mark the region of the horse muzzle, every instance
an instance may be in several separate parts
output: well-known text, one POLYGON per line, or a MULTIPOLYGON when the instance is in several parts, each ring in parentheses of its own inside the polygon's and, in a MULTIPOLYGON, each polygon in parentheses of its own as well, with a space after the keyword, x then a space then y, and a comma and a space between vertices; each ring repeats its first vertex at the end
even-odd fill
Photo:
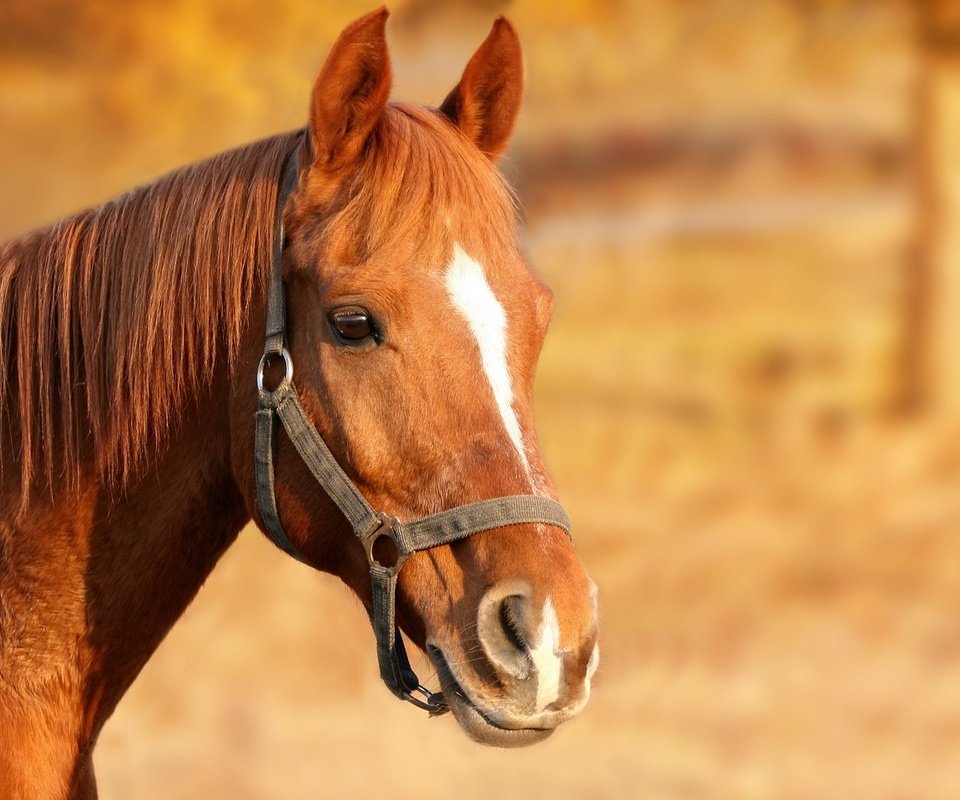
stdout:
POLYGON ((550 597, 538 606, 526 583, 506 580, 487 591, 479 603, 477 614, 477 640, 466 645, 459 659, 455 646, 442 647, 435 639, 427 642, 427 650, 437 670, 446 702, 460 725, 471 738, 481 743, 504 747, 526 746, 545 739, 562 723, 579 714, 588 701, 592 679, 599 663, 599 649, 595 614, 584 624, 588 634, 578 637, 575 646, 562 647, 561 625, 550 597))

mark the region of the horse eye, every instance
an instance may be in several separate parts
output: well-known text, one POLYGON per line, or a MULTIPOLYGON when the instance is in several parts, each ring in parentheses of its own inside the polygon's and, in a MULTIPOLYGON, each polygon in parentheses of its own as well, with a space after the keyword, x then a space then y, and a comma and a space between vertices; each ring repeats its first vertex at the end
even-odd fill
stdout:
POLYGON ((368 314, 365 310, 357 308, 332 312, 331 321, 336 331, 342 339, 353 342, 359 342, 371 336, 374 330, 368 314))

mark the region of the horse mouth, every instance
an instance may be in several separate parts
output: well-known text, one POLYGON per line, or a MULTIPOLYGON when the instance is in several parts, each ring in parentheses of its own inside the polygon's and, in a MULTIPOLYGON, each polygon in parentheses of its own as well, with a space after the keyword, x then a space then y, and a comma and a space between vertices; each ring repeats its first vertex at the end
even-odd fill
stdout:
POLYGON ((435 646, 428 644, 427 651, 436 669, 444 697, 450 709, 460 726, 471 739, 482 744, 506 748, 527 746, 544 740, 553 733, 554 728, 518 727, 505 727, 493 720, 471 700, 468 694, 454 676, 442 651, 435 646))

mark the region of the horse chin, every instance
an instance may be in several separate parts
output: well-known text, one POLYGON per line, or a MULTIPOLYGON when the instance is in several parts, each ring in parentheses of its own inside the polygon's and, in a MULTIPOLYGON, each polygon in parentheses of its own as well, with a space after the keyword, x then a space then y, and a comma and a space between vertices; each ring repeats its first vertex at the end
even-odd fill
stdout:
POLYGON ((471 701, 470 697, 453 675, 442 652, 434 646, 428 646, 428 652, 436 668, 445 700, 463 731, 472 739, 481 744, 505 748, 524 747, 543 741, 553 733, 554 728, 531 728, 527 727, 507 728, 496 723, 471 701))

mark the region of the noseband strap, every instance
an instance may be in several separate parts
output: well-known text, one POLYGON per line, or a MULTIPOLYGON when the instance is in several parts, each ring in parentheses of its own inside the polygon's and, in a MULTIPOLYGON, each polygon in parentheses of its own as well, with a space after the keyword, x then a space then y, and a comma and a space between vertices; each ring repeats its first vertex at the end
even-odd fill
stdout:
POLYGON ((267 304, 266 344, 257 373, 258 398, 255 439, 255 472, 257 504, 263 526, 275 545, 299 561, 310 564, 286 534, 277 510, 273 463, 277 418, 312 475, 341 511, 364 547, 370 567, 372 598, 371 621, 374 629, 381 678, 394 694, 436 715, 448 710, 442 696, 423 687, 409 663, 395 617, 395 600, 398 571, 413 553, 457 541, 482 531, 510 525, 537 524, 556 526, 570 534, 570 521, 563 507, 552 499, 529 495, 501 497, 471 503, 406 522, 374 510, 336 460, 305 413, 293 382, 293 360, 285 345, 286 316, 281 267, 284 243, 282 217, 284 206, 297 181, 297 158, 294 150, 285 167, 276 208, 272 261, 267 304), (282 356, 286 373, 276 389, 266 389, 263 373, 270 359, 282 356))

